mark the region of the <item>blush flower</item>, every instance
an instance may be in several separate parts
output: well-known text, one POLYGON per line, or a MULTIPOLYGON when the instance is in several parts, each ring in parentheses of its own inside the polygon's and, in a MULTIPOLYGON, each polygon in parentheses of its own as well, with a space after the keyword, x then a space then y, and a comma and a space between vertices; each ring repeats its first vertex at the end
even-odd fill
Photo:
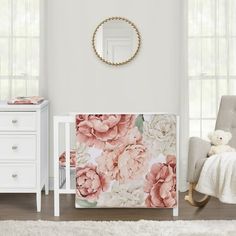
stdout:
POLYGON ((98 170, 106 176, 111 180, 117 180, 121 182, 126 182, 131 179, 133 179, 144 173, 147 168, 148 158, 147 150, 141 142, 142 137, 140 133, 136 127, 130 130, 126 136, 122 138, 122 143, 112 150, 104 150, 101 155, 97 159, 96 161, 98 165, 98 170))
POLYGON ((105 150, 96 160, 96 161, 98 165, 98 171, 102 173, 110 180, 117 180, 119 175, 119 170, 118 163, 119 157, 123 151, 123 147, 122 147, 111 150, 105 150))
POLYGON ((90 200, 96 200, 99 196, 101 192, 106 190, 107 188, 107 183, 105 178, 102 174, 98 173, 97 168, 96 166, 91 164, 84 167, 78 167, 76 170, 76 186, 77 196, 90 200))
POLYGON ((122 140, 121 139, 123 145, 125 146, 129 145, 136 144, 140 143, 142 140, 142 136, 137 127, 133 127, 135 128, 129 130, 126 136, 123 137, 122 140))
POLYGON ((86 143, 89 147, 93 146, 97 148, 103 149, 107 146, 111 145, 115 145, 120 142, 120 139, 125 136, 128 132, 134 125, 135 119, 135 115, 122 115, 111 114, 107 115, 76 115, 76 132, 77 138, 79 142, 86 143))
POLYGON ((119 175, 119 180, 122 184, 130 180, 132 180, 144 174, 148 166, 148 155, 147 150, 145 146, 141 144, 133 144, 135 145, 130 145, 125 148, 125 149, 119 157, 118 161, 119 175))
POLYGON ((176 160, 175 156, 167 156, 167 162, 166 164, 162 163, 156 163, 152 165, 151 170, 147 175, 144 187, 144 191, 149 194, 148 195, 145 202, 147 207, 165 207, 170 208, 175 206, 176 204, 176 160))

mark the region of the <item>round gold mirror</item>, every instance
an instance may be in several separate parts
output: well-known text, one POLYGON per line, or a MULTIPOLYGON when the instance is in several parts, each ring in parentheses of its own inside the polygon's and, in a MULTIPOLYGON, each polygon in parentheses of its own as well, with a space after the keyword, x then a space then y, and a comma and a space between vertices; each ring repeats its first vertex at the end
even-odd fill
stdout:
POLYGON ((124 18, 120 17, 113 17, 105 20, 98 25, 93 35, 93 39, 92 41, 94 50, 97 56, 104 62, 111 65, 122 65, 127 63, 131 61, 137 54, 140 48, 141 40, 140 34, 136 26, 130 21, 124 18))

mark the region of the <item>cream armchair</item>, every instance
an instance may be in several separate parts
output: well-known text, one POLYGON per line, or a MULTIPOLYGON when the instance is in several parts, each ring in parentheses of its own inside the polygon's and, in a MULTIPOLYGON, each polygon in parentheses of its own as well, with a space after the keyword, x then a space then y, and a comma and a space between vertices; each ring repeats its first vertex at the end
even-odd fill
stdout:
MULTIPOLYGON (((193 206, 200 207, 205 206, 211 197, 206 195, 198 201, 194 199, 194 193, 195 187, 198 181, 203 165, 207 158, 207 155, 209 151, 211 146, 210 142, 200 139, 202 138, 192 137, 189 141, 189 146, 188 169, 188 174, 189 190, 188 195, 185 196, 185 200, 189 202, 193 206)), ((232 132, 232 138, 229 143, 232 147, 236 148, 236 96, 222 96, 219 110, 216 122, 215 130, 220 129, 226 131, 232 132)))

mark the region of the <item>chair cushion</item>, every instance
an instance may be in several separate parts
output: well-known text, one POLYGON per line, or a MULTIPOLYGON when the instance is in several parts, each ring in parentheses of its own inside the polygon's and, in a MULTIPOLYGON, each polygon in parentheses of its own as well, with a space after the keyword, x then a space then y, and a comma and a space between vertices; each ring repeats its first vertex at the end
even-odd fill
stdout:
POLYGON ((198 160, 197 161, 195 166, 194 177, 194 182, 197 183, 199 179, 201 171, 205 162, 207 159, 208 158, 203 158, 198 160))
POLYGON ((226 131, 231 132, 232 136, 232 138, 229 143, 229 145, 235 148, 236 148, 236 96, 222 96, 216 123, 216 130, 219 129, 226 131))

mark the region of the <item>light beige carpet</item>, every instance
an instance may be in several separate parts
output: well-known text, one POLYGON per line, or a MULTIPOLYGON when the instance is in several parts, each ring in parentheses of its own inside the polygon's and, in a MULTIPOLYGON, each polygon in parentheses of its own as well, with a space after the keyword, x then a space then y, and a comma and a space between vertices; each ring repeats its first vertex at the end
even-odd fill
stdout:
POLYGON ((3 236, 32 236, 36 235, 49 236, 69 236, 73 235, 80 236, 227 236, 236 236, 236 221, 148 221, 142 220, 135 222, 125 221, 107 222, 80 221, 68 222, 33 221, 0 221, 0 235, 3 236))

